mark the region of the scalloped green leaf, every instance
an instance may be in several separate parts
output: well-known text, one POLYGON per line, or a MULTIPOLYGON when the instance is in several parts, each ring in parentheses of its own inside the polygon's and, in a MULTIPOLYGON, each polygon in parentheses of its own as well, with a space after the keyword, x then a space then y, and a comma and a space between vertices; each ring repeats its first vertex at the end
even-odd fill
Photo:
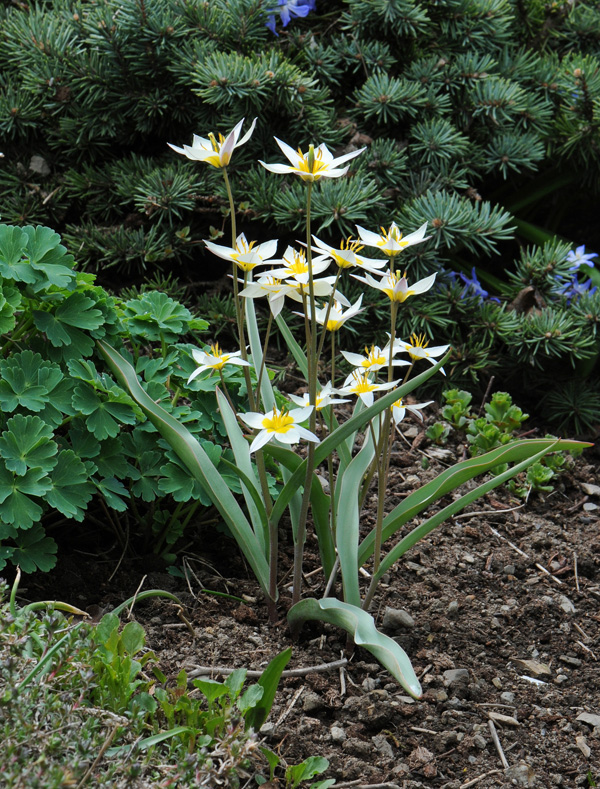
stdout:
POLYGON ((371 652, 409 694, 415 698, 420 698, 423 693, 409 658, 401 647, 391 638, 381 633, 377 630, 372 616, 360 608, 330 597, 319 600, 312 598, 306 598, 292 607, 288 613, 288 620, 291 626, 310 620, 323 621, 340 627, 352 636, 355 643, 371 652))
POLYGON ((68 288, 75 279, 75 275, 72 269, 75 262, 73 257, 61 243, 61 239, 58 233, 48 227, 40 226, 25 226, 23 230, 27 238, 27 245, 24 253, 33 269, 44 275, 39 285, 33 289, 37 290, 49 284, 61 288, 68 288))
POLYGON ((44 572, 51 570, 56 564, 57 543, 51 537, 47 537, 44 529, 41 525, 37 524, 26 531, 19 532, 15 538, 16 546, 12 553, 12 562, 20 566, 24 573, 32 573, 38 569, 44 572))
POLYGON ((5 412, 12 412, 19 406, 29 411, 40 412, 50 401, 50 394, 63 381, 64 375, 58 364, 44 360, 41 355, 30 350, 26 350, 14 354, 6 359, 0 360, 0 409, 5 412))
POLYGON ((7 469, 21 476, 25 474, 28 468, 38 467, 45 472, 49 471, 57 464, 58 445, 52 440, 53 434, 52 428, 37 416, 17 414, 7 421, 6 430, 0 435, 0 456, 4 459, 7 469))
POLYGON ((68 517, 82 522, 88 504, 94 494, 94 487, 88 479, 88 470, 82 460, 71 450, 64 450, 59 453, 56 465, 49 476, 51 486, 45 496, 47 503, 68 517))
POLYGON ((24 475, 18 476, 8 470, 4 465, 0 465, 0 519, 9 524, 13 524, 22 529, 27 529, 40 519, 43 513, 42 507, 29 496, 43 497, 48 490, 51 484, 46 473, 40 469, 28 469, 24 475))
POLYGON ((24 251, 28 242, 28 238, 23 229, 19 227, 6 225, 0 225, 0 274, 3 278, 31 284, 35 282, 37 278, 28 261, 23 261, 24 251))
POLYGON ((121 423, 133 425, 136 421, 136 416, 131 406, 128 404, 102 399, 99 395, 90 385, 83 383, 75 387, 72 400, 73 407, 87 416, 86 425, 98 440, 113 438, 119 433, 121 423))
POLYGON ((125 500, 130 498, 130 494, 122 482, 113 477, 108 477, 100 480, 94 478, 91 480, 104 497, 108 505, 113 509, 120 512, 124 512, 127 508, 127 504, 125 500))
POLYGON ((193 316, 187 308, 164 293, 159 291, 150 291, 142 294, 136 299, 131 299, 124 304, 124 319, 132 336, 142 336, 145 341, 158 341, 175 342, 187 328, 188 323, 192 320, 193 316))

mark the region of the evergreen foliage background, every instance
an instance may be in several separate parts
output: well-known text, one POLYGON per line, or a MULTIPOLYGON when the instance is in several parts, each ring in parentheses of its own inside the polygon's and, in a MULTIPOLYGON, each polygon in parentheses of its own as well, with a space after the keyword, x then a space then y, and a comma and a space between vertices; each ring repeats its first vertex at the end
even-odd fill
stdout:
MULTIPOLYGON (((546 391, 551 381, 560 424, 573 409, 596 410, 600 404, 593 370, 598 351, 599 295, 570 299, 560 294, 555 275, 568 276, 567 245, 548 241, 555 233, 600 252, 600 232, 594 222, 600 187, 600 3, 529 0, 332 0, 318 3, 316 12, 274 35, 266 28, 269 0, 99 0, 93 3, 59 0, 34 4, 3 2, 0 15, 0 213, 7 224, 46 224, 59 231, 76 259, 113 285, 151 275, 160 267, 192 282, 223 271, 203 248, 202 239, 218 235, 226 220, 226 200, 219 172, 181 158, 165 145, 189 143, 193 133, 228 131, 242 117, 259 117, 254 137, 233 158, 232 175, 242 227, 251 238, 292 240, 304 221, 303 185, 269 176, 255 161, 281 161, 273 134, 293 145, 325 142, 332 150, 367 144, 369 149, 355 161, 349 178, 324 182, 314 196, 314 215, 320 237, 334 243, 353 232, 355 221, 371 229, 394 220, 408 232, 427 219, 433 239, 404 253, 411 278, 436 270, 469 271, 476 264, 482 281, 504 299, 500 305, 481 298, 441 273, 441 286, 416 308, 406 309, 404 332, 421 331, 456 348, 451 373, 458 384, 488 381, 489 375, 512 376, 515 385, 546 391), (508 308, 529 287, 531 296, 508 308)), ((373 302, 365 318, 376 325, 378 305, 373 302)))

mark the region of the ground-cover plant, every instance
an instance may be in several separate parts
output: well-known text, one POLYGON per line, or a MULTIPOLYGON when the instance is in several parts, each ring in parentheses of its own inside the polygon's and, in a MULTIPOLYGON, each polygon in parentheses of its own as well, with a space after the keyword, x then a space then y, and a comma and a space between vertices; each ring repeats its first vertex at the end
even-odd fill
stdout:
MULTIPOLYGON (((222 172, 231 207, 231 246, 206 242, 212 252, 232 262, 234 295, 240 349, 232 352, 217 349, 196 356, 200 372, 215 371, 212 380, 245 498, 246 512, 241 509, 201 446, 181 423, 154 402, 138 379, 134 368, 105 340, 97 343, 117 378, 210 495, 239 544, 265 594, 272 622, 277 619, 278 577, 278 525, 287 509, 294 543, 292 606, 287 616, 294 631, 308 618, 331 622, 346 630, 355 643, 368 648, 413 696, 420 696, 421 688, 407 656, 394 640, 378 632, 369 611, 381 577, 410 547, 464 506, 535 463, 549 451, 574 446, 578 443, 553 439, 513 441, 452 467, 405 499, 389 513, 386 504, 386 485, 395 428, 409 412, 416 414, 429 403, 409 403, 407 396, 440 369, 448 359, 448 346, 431 346, 424 335, 397 336, 398 315, 406 301, 433 288, 435 273, 415 282, 400 267, 406 248, 427 243, 426 224, 405 236, 395 223, 377 233, 357 225, 357 236, 332 247, 313 234, 311 207, 323 180, 343 178, 361 149, 335 158, 324 144, 296 150, 275 138, 288 163, 261 163, 266 170, 278 175, 293 174, 305 190, 305 241, 296 247, 288 246, 281 259, 274 259, 278 242, 250 243, 244 234, 237 235, 233 193, 227 170, 236 147, 248 142, 255 123, 243 137, 241 122, 226 136, 194 137, 192 145, 174 149, 222 172), (351 304, 340 290, 350 269, 353 277, 389 299, 388 341, 384 348, 367 344, 364 355, 351 351, 341 351, 354 370, 338 382, 336 334, 340 327, 360 311, 362 296, 351 304), (306 393, 283 402, 277 398, 264 367, 273 317, 306 381, 306 393), (309 513, 317 536, 326 590, 323 599, 302 599, 302 569, 309 513), (506 470, 488 479, 434 515, 426 517, 396 544, 383 545, 431 504, 469 479, 506 463, 506 470), (221 376, 223 368, 234 361, 246 378, 247 408, 235 410, 221 376), (297 303, 304 323, 303 348, 280 315, 285 298, 297 303), (376 526, 368 533, 361 532, 361 514, 371 482, 377 477, 376 526), (274 501, 266 480, 266 456, 278 463, 284 484, 274 501), (258 331, 253 300, 267 298, 271 315, 263 338, 258 331), (351 418, 338 421, 336 405, 356 398, 351 418), (325 492, 315 472, 321 464, 329 480, 329 492, 325 492), (305 454, 290 449, 303 439, 309 443, 305 454), (369 583, 361 590, 360 572, 368 566, 369 583), (366 246, 382 257, 369 258, 362 254, 366 246), (337 573, 341 575, 341 598, 335 594, 337 573), (321 360, 327 341, 329 362, 321 360), (322 276, 333 262, 335 274, 322 276), (257 378, 255 386, 249 373, 253 367, 257 378), (426 361, 426 370, 415 374, 426 361)), ((495 400, 492 415, 511 425, 518 421, 514 408, 495 400)))
MULTIPOLYGON (((160 266, 190 271, 192 281, 209 264, 200 240, 222 232, 230 209, 226 190, 211 168, 191 170, 167 151, 165 143, 204 128, 232 128, 243 115, 258 116, 257 131, 231 167, 244 174, 244 189, 235 190, 234 211, 258 240, 297 231, 305 221, 303 189, 290 178, 281 189, 255 163, 265 157, 272 133, 307 144, 314 139, 369 148, 353 165, 354 177, 325 183, 310 207, 319 235, 329 244, 353 231, 354 222, 373 228, 392 217, 401 227, 417 227, 428 220, 431 244, 406 250, 415 278, 437 269, 466 275, 477 264, 477 278, 509 303, 496 306, 442 280, 406 313, 410 327, 453 346, 454 358, 447 371, 456 386, 466 387, 495 373, 514 389, 526 391, 545 378, 534 398, 561 427, 588 427, 598 406, 597 377, 576 360, 595 362, 598 295, 586 295, 580 309, 557 296, 517 313, 508 307, 528 282, 504 293, 508 272, 521 268, 509 239, 536 244, 535 256, 554 233, 598 250, 593 204, 598 192, 599 10, 593 2, 548 4, 479 0, 366 2, 362 0, 285 2, 277 0, 215 0, 210 3, 157 0, 149 7, 134 0, 107 0, 91 5, 62 0, 37 6, 5 4, 0 13, 0 129, 3 139, 0 178, 4 220, 16 224, 45 223, 59 230, 84 264, 100 268, 115 267, 119 278, 160 266), (570 382, 575 361, 578 384, 570 382)), ((367 317, 376 320, 379 300, 371 299, 367 317)))
MULTIPOLYGON (((154 654, 145 647, 145 631, 139 623, 131 620, 121 629, 118 613, 133 602, 128 600, 94 626, 72 619, 88 615, 65 603, 35 603, 20 608, 16 603, 19 573, 7 599, 6 582, 0 582, 0 729, 3 739, 0 775, 3 786, 48 789, 65 785, 96 786, 120 786, 139 779, 152 786, 186 785, 238 787, 251 776, 263 781, 273 776, 280 758, 262 746, 256 734, 270 712, 282 671, 292 655, 289 648, 272 660, 255 684, 245 686, 246 671, 240 668, 221 683, 201 678, 188 682, 183 671, 173 684, 157 669, 154 654)), ((288 767, 291 777, 287 784, 295 786, 327 768, 326 760, 320 759, 311 773, 311 758, 305 764, 288 767)), ((141 598, 165 597, 178 604, 177 597, 159 590, 147 590, 141 598)), ((331 786, 331 780, 319 785, 331 786)))
MULTIPOLYGON (((191 374, 197 368, 189 352, 202 353, 189 340, 198 339, 208 322, 193 315, 182 303, 161 291, 145 291, 121 299, 95 284, 95 276, 78 270, 57 233, 46 227, 0 225, 0 329, 2 348, 0 372, 0 569, 8 562, 20 565, 25 572, 50 569, 56 561, 56 544, 50 532, 71 521, 74 528, 85 521, 111 530, 124 551, 129 538, 141 550, 152 551, 168 560, 174 558, 173 548, 193 518, 196 523, 211 517, 212 501, 175 454, 164 450, 160 437, 129 394, 106 372, 104 361, 94 342, 102 337, 121 349, 143 379, 152 398, 189 427, 236 492, 241 490, 238 479, 224 467, 234 456, 220 447, 226 431, 218 414, 213 384, 191 374)), ((247 383, 235 367, 227 367, 222 379, 233 403, 238 403, 247 383)))
MULTIPOLYGON (((508 443, 517 436, 524 421, 530 417, 514 404, 511 397, 507 392, 495 392, 488 403, 484 404, 485 416, 478 416, 471 412, 472 395, 464 390, 451 389, 441 392, 446 403, 441 412, 444 422, 437 422, 426 429, 426 436, 438 445, 446 444, 451 428, 466 436, 471 456, 476 456, 508 443)), ((532 492, 540 491, 549 492, 554 489, 549 483, 555 475, 566 467, 567 461, 564 452, 557 452, 547 455, 531 465, 520 479, 511 479, 508 484, 511 491, 526 498, 532 492)), ((491 473, 496 474, 506 470, 506 464, 491 469, 491 473)), ((575 446, 571 450, 573 457, 577 457, 580 451, 575 446)), ((554 436, 546 435, 550 440, 554 436)))

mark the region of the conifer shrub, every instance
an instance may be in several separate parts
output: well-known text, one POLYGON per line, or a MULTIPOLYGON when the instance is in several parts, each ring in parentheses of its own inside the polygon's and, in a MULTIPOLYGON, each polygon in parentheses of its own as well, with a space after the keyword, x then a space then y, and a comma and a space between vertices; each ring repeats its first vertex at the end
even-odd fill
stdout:
MULTIPOLYGON (((229 207, 218 172, 178 158, 166 145, 190 143, 193 135, 228 130, 242 117, 258 117, 256 133, 235 159, 238 219, 249 237, 260 239, 294 235, 304 222, 301 184, 272 182, 255 161, 275 159, 274 135, 305 146, 312 141, 340 149, 369 145, 348 179, 326 183, 312 209, 320 236, 329 241, 355 233, 354 223, 374 227, 392 216, 401 228, 428 222, 432 240, 424 249, 407 250, 405 261, 415 278, 438 270, 441 284, 417 315, 406 313, 407 324, 419 319, 428 337, 453 344, 456 353, 449 371, 457 385, 487 384, 490 374, 502 375, 502 384, 531 390, 532 382, 557 393, 547 413, 566 426, 572 407, 560 408, 575 373, 579 427, 588 425, 597 406, 593 386, 600 299, 589 285, 585 294, 566 294, 568 246, 551 240, 555 232, 577 244, 600 245, 590 213, 600 190, 600 13, 595 3, 516 3, 509 0, 342 0, 320 3, 303 18, 272 18, 269 0, 101 0, 93 4, 57 0, 53 3, 4 5, 0 12, 0 133, 4 157, 0 161, 0 205, 3 221, 18 225, 45 223, 57 229, 81 262, 119 281, 165 268, 201 281, 214 264, 201 241, 220 234, 229 207), (492 302, 443 271, 467 274, 475 264, 480 281, 503 303, 492 302)), ((378 305, 372 303, 366 317, 376 322, 378 305)))

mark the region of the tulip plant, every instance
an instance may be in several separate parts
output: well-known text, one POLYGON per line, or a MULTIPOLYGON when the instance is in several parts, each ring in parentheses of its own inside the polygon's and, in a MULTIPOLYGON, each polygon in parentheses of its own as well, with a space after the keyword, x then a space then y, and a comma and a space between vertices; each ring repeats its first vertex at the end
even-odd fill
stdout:
POLYGON ((386 484, 395 432, 408 411, 421 420, 421 409, 430 404, 408 402, 406 396, 441 368, 448 355, 448 346, 429 347, 423 336, 396 337, 397 316, 405 301, 433 287, 435 274, 413 283, 399 263, 406 247, 427 242, 426 224, 405 236, 395 223, 377 233, 358 227, 358 238, 343 240, 336 249, 313 236, 311 225, 311 198, 321 179, 345 177, 349 161, 362 154, 363 148, 335 158, 324 144, 297 150, 275 139, 290 164, 261 164, 274 174, 298 176, 306 186, 306 238, 297 248, 288 247, 280 260, 275 258, 277 242, 250 243, 243 234, 237 235, 234 203, 227 170, 234 149, 246 141, 255 126, 240 140, 242 121, 226 136, 194 137, 193 146, 171 147, 179 153, 222 170, 230 202, 231 247, 206 242, 213 254, 231 260, 240 349, 224 352, 217 345, 194 353, 198 368, 191 376, 213 377, 219 406, 236 462, 231 468, 240 478, 245 502, 244 510, 195 438, 145 393, 132 367, 103 340, 98 343, 115 375, 206 490, 233 534, 265 594, 271 620, 277 620, 278 582, 278 528, 284 513, 289 512, 294 544, 292 604, 287 616, 293 632, 307 619, 326 621, 345 629, 354 642, 372 652, 412 696, 419 697, 422 691, 407 655, 395 641, 379 632, 369 611, 380 579, 411 546, 459 510, 555 449, 570 449, 576 442, 549 439, 516 441, 447 469, 437 478, 414 491, 397 506, 386 513, 386 484), (361 311, 361 298, 351 305, 339 288, 347 274, 388 295, 390 306, 389 341, 384 348, 373 346, 341 353, 355 369, 342 381, 336 372, 336 333, 343 324, 361 311), (307 394, 291 396, 287 405, 277 400, 264 364, 272 321, 276 322, 306 380, 307 394), (315 528, 326 589, 323 599, 302 598, 304 546, 308 527, 315 528), (397 542, 392 539, 410 520, 463 483, 503 463, 514 464, 419 523, 397 542), (246 381, 249 408, 236 414, 228 396, 221 370, 228 364, 241 365, 246 381), (299 304, 304 321, 304 350, 282 318, 281 309, 286 297, 299 304), (375 526, 368 534, 360 533, 361 513, 369 488, 377 478, 377 512, 375 526), (264 338, 259 335, 253 300, 265 296, 271 313, 264 338), (269 489, 264 456, 279 465, 283 486, 274 500, 269 489), (330 356, 328 382, 319 378, 319 360, 328 341, 330 356), (352 417, 338 422, 336 406, 354 400, 352 417), (326 492, 316 474, 322 466, 330 481, 326 492), (365 245, 384 257, 372 258, 361 255, 365 245), (342 599, 333 596, 340 573, 342 599), (306 451, 293 448, 306 441, 306 451), (334 274, 324 275, 333 263, 334 274), (361 590, 363 576, 369 580, 361 590))

